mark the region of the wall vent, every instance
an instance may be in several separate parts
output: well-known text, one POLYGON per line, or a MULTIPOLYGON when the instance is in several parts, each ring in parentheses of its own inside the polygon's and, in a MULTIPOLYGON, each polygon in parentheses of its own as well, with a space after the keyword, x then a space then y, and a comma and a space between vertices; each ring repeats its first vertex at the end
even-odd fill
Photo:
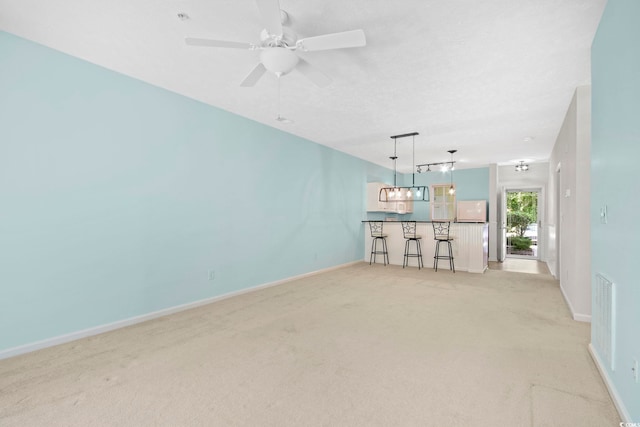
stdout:
POLYGON ((592 323, 594 339, 594 345, 610 368, 614 370, 614 338, 615 328, 614 322, 615 316, 615 305, 614 284, 599 273, 595 275, 594 304, 594 318, 592 323))

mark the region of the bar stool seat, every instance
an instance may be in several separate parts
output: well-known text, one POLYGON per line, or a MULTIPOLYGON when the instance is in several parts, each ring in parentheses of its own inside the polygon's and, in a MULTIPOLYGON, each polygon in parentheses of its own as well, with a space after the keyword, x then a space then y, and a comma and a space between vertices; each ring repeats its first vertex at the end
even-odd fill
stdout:
POLYGON ((420 240, 422 236, 416 234, 416 221, 403 221, 402 223, 403 235, 406 240, 404 253, 403 268, 408 266, 409 258, 412 257, 416 257, 418 262, 418 267, 419 269, 423 267, 423 260, 422 256, 420 240), (413 241, 416 248, 415 252, 410 252, 410 245, 413 241))
POLYGON ((450 222, 434 221, 432 222, 435 239, 436 243, 434 261, 434 268, 436 272, 438 268, 438 260, 443 259, 449 260, 450 268, 455 274, 454 257, 453 258, 452 244, 453 238, 450 234, 450 222), (448 248, 448 254, 440 255, 439 249, 441 243, 446 243, 448 248))
POLYGON ((370 230, 372 239, 372 242, 370 258, 370 266, 372 262, 376 263, 376 256, 379 254, 383 255, 383 262, 385 266, 389 263, 387 247, 386 240, 387 235, 383 233, 383 221, 369 221, 370 230), (380 240, 382 245, 382 249, 378 249, 377 245, 380 240))

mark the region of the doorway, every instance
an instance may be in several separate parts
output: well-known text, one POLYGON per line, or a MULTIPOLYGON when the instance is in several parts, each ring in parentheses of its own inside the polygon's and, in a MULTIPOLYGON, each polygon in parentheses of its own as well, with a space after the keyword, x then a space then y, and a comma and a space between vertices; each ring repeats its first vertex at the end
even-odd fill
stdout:
POLYGON ((539 249, 540 221, 539 208, 540 190, 536 189, 530 190, 522 190, 512 189, 505 192, 506 221, 506 257, 513 258, 521 258, 534 260, 538 260, 540 256, 539 249))

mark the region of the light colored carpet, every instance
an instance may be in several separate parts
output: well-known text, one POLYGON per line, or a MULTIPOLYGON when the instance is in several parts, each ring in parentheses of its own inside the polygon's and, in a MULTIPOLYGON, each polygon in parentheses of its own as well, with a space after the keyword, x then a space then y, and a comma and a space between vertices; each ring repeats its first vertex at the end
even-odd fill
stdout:
POLYGON ((589 325, 571 320, 556 282, 551 276, 494 271, 481 275, 361 263, 86 339, 0 361, 0 426, 397 426, 618 426, 618 416, 588 352, 589 325))

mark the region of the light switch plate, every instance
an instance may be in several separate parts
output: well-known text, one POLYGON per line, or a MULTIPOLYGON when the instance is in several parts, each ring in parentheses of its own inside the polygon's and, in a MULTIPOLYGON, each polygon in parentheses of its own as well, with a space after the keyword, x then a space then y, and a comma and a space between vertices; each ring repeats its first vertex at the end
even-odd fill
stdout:
POLYGON ((600 210, 600 220, 601 224, 607 224, 608 218, 607 210, 607 206, 605 204, 600 210))

